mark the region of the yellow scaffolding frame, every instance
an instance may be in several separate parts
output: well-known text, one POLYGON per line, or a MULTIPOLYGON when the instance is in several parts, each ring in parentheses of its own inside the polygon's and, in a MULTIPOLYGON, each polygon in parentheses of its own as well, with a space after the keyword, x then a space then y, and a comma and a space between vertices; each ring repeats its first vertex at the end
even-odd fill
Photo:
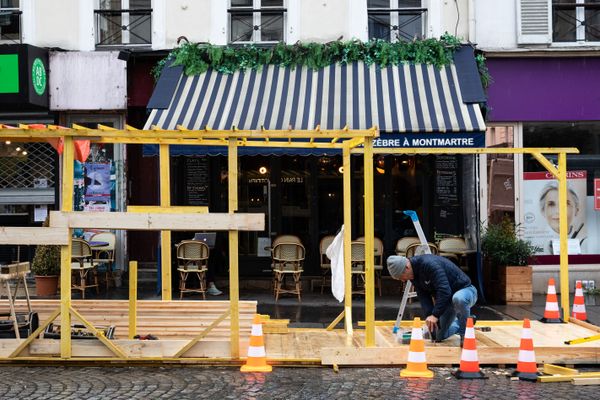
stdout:
MULTIPOLYGON (((73 140, 88 140, 98 143, 158 144, 160 162, 160 212, 185 213, 186 207, 171 207, 169 193, 169 145, 228 146, 228 172, 229 214, 237 213, 238 204, 237 193, 238 147, 274 147, 336 149, 342 150, 343 162, 343 193, 350 193, 351 154, 363 153, 364 175, 365 275, 365 346, 375 347, 373 239, 374 235, 373 168, 373 154, 531 154, 559 180, 560 224, 560 277, 561 303, 566 321, 569 317, 567 233, 567 191, 566 154, 579 154, 577 148, 373 148, 373 139, 380 134, 376 127, 365 130, 321 130, 319 126, 313 130, 268 130, 244 131, 236 129, 221 131, 214 131, 210 129, 191 131, 180 127, 176 130, 164 130, 154 127, 150 130, 138 130, 129 126, 122 130, 99 125, 97 130, 76 126, 72 129, 50 125, 45 129, 32 129, 22 124, 18 129, 0 129, 0 140, 41 141, 48 139, 64 139, 64 146, 61 188, 62 200, 61 211, 72 211, 73 163, 74 157, 73 140), (558 166, 554 166, 543 154, 558 154, 558 166)), ((61 246, 61 307, 45 325, 55 318, 61 316, 61 358, 71 359, 71 336, 63 333, 70 332, 70 317, 72 313, 90 326, 71 306, 70 242, 61 246)), ((238 230, 229 230, 230 272, 230 310, 212 324, 217 324, 229 315, 230 319, 231 359, 239 359, 239 291, 238 230)), ((345 293, 344 310, 328 328, 332 328, 343 318, 347 336, 352 337, 352 309, 350 256, 351 230, 351 198, 346 194, 343 199, 345 232, 344 237, 345 293)), ((170 244, 170 231, 164 229, 161 233, 162 257, 163 265, 169 265, 171 257, 170 244)), ((170 268, 162 268, 162 300, 171 300, 170 268)), ((37 330, 11 354, 11 358, 17 356, 41 331, 37 330)), ((126 358, 122 350, 108 341, 102 341, 118 356, 126 358)), ((205 335, 205 330, 177 354, 182 354, 205 335)), ((135 321, 135 305, 134 307, 129 321, 135 321)), ((101 332, 95 334, 102 340, 101 332)), ((129 332, 135 332, 135 325, 129 332)))

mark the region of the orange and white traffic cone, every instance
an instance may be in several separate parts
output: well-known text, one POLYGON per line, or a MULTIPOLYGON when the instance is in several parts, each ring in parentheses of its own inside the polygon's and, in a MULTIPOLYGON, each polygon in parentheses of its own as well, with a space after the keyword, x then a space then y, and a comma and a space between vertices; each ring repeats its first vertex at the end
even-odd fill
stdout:
POLYGON ((518 358, 518 362, 516 370, 512 374, 513 377, 517 377, 521 380, 532 381, 537 381, 538 374, 533 343, 530 323, 529 319, 525 319, 523 323, 523 327, 518 358))
POLYGON ((550 278, 548 284, 547 297, 544 315, 540 322, 547 323, 562 323, 565 322, 561 319, 559 309, 557 296, 555 287, 555 283, 554 278, 550 278))
POLYGON ((580 280, 576 280, 576 288, 573 306, 572 309, 572 317, 578 320, 587 321, 587 315, 585 305, 584 297, 582 288, 582 284, 580 280))
POLYGON ((407 367, 400 372, 400 377, 433 378, 434 375, 432 371, 427 368, 427 365, 425 353, 425 344, 423 338, 422 324, 420 318, 416 317, 414 320, 412 330, 408 356, 407 367))
POLYGON ((473 319, 469 317, 467 321, 463 345, 463 349, 461 355, 460 367, 454 374, 455 377, 459 379, 487 379, 487 378, 480 369, 479 365, 478 356, 476 345, 475 333, 473 319))
POLYGON ((273 367, 266 363, 266 354, 262 329, 262 323, 258 314, 256 314, 253 319, 252 328, 248 350, 248 355, 246 364, 241 367, 241 372, 271 372, 273 367))

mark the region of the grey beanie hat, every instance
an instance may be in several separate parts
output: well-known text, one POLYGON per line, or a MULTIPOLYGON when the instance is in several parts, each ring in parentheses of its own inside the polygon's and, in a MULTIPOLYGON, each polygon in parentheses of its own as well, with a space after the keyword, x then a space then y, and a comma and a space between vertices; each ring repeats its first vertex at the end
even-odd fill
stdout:
POLYGON ((387 258, 387 267, 391 277, 395 279, 399 279, 401 274, 403 273, 406 267, 408 259, 406 257, 394 255, 387 258))

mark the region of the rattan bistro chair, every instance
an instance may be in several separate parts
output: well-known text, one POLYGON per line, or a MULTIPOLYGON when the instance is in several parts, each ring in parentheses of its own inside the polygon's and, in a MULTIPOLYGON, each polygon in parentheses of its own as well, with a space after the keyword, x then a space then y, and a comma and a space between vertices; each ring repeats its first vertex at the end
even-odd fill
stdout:
POLYGON ((352 241, 351 244, 351 271, 353 283, 354 290, 352 290, 352 294, 365 294, 365 243, 362 241, 352 241))
POLYGON ((181 300, 183 297, 184 293, 200 293, 205 301, 206 297, 206 272, 208 267, 209 249, 208 245, 204 242, 193 240, 184 240, 177 245, 177 250, 178 270, 180 274, 180 282, 179 287, 181 300), (194 274, 198 277, 199 284, 199 288, 187 288, 187 280, 190 274, 194 274))
POLYGON ((93 260, 91 247, 88 242, 82 239, 72 239, 71 249, 71 266, 72 274, 75 275, 72 280, 72 290, 77 290, 81 291, 82 299, 85 299, 85 290, 88 288, 95 287, 98 295, 99 293, 99 287, 96 265, 93 260), (88 284, 89 272, 91 272, 94 280, 94 284, 88 284))
POLYGON ((305 257, 305 249, 303 245, 298 243, 277 243, 273 249, 273 259, 275 282, 275 301, 278 301, 279 295, 285 293, 297 295, 299 301, 301 301, 301 277, 303 270, 303 265, 305 257), (286 276, 291 276, 293 280, 293 286, 286 289, 285 282, 286 276))
POLYGON ((397 255, 406 256, 406 249, 411 245, 416 243, 420 243, 420 239, 417 237, 410 236, 406 236, 401 238, 397 241, 395 250, 397 255))
POLYGON ((438 244, 439 255, 449 259, 457 264, 460 268, 464 270, 468 270, 467 256, 463 252, 461 255, 460 251, 465 251, 469 249, 464 238, 460 237, 449 237, 440 240, 438 244))
POLYGON ((105 282, 107 291, 111 280, 114 284, 113 268, 115 259, 115 249, 116 237, 114 233, 110 232, 101 232, 94 235, 90 238, 90 242, 103 242, 108 243, 105 245, 92 247, 93 261, 96 265, 105 264, 105 282))
MULTIPOLYGON (((377 237, 374 237, 373 241, 374 251, 374 272, 375 284, 378 289, 379 295, 381 298, 382 294, 382 276, 383 266, 384 246, 383 241, 377 237)), ((364 242, 364 237, 360 237, 357 241, 364 242)))
POLYGON ((275 293, 276 284, 276 280, 275 269, 278 267, 277 262, 273 256, 273 251, 276 246, 281 243, 295 243, 303 245, 299 237, 295 235, 284 234, 276 237, 273 241, 270 247, 264 249, 270 249, 272 261, 271 266, 272 274, 271 289, 274 295, 275 293))

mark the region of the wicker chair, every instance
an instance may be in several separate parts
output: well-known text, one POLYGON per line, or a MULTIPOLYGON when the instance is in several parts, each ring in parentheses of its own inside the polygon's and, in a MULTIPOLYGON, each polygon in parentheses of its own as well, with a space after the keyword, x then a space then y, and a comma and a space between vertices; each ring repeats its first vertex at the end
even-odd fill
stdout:
POLYGON ((301 277, 303 270, 303 265, 305 257, 305 249, 303 245, 299 243, 277 243, 273 249, 273 259, 275 283, 275 300, 278 301, 279 295, 287 293, 297 295, 299 301, 301 301, 301 277), (291 276, 293 280, 293 287, 286 289, 285 282, 286 276, 291 276))
POLYGON ((204 242, 192 240, 184 240, 177 245, 177 250, 178 270, 180 274, 180 283, 179 287, 181 300, 183 297, 184 293, 200 293, 205 301, 206 297, 206 273, 208 265, 209 251, 208 245, 204 242), (194 274, 198 277, 199 284, 199 288, 187 288, 187 280, 190 274, 194 274))
POLYGON ((331 260, 327 257, 326 252, 327 249, 331 244, 336 237, 332 235, 327 235, 321 239, 319 246, 320 254, 320 265, 322 277, 321 282, 321 294, 323 294, 323 289, 328 275, 331 275, 331 260))
POLYGON ((71 269, 73 274, 76 275, 72 281, 72 290, 80 290, 81 292, 82 299, 85 299, 85 290, 88 288, 95 287, 98 295, 99 293, 99 287, 96 265, 92 257, 92 251, 88 242, 82 239, 72 239, 71 262, 71 269), (88 280, 90 271, 91 272, 94 280, 94 284, 88 284, 88 280))

